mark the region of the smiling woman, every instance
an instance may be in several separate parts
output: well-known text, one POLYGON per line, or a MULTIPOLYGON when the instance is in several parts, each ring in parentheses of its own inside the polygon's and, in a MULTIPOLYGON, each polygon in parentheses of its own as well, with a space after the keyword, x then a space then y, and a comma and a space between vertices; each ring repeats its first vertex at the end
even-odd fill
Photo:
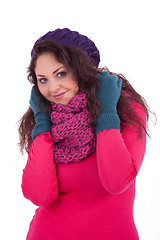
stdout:
POLYGON ((47 53, 40 56, 39 56, 36 62, 35 73, 37 78, 37 82, 38 88, 40 92, 48 101, 56 103, 59 103, 63 105, 66 105, 72 98, 74 96, 78 93, 79 88, 78 87, 77 81, 74 77, 61 63, 57 61, 53 54, 47 53))
MULTIPOLYGON (((58 43, 59 42, 41 38, 41 41, 38 41, 35 43, 31 53, 32 58, 30 64, 28 68, 28 79, 31 84, 33 84, 39 94, 39 100, 44 104, 46 108, 49 113, 52 111, 50 102, 59 102, 63 99, 59 99, 60 96, 52 97, 61 93, 58 89, 55 94, 53 89, 50 97, 49 93, 41 94, 41 86, 45 93, 49 91, 44 89, 49 87, 50 90, 58 84, 58 88, 60 87, 59 83, 63 82, 63 87, 67 79, 70 79, 69 84, 65 90, 68 90, 68 86, 71 84, 72 91, 69 91, 69 94, 64 95, 64 102, 61 102, 65 105, 69 100, 71 95, 77 94, 77 91, 86 93, 87 103, 87 107, 89 111, 91 125, 95 124, 98 113, 98 109, 99 103, 95 95, 99 85, 99 81, 97 73, 101 72, 97 67, 97 62, 99 62, 99 58, 98 51, 94 43, 87 39, 82 37, 82 43, 85 39, 86 45, 83 47, 90 50, 88 54, 80 49, 72 46, 73 44, 66 46, 58 43), (50 66, 49 73, 45 72, 50 66), (50 58, 51 62, 47 63, 50 58), (39 64, 36 63, 41 63, 41 67, 39 64), (87 48, 89 44, 90 48, 87 48)), ((28 153, 29 146, 31 145, 32 141, 31 133, 33 133, 33 129, 35 125, 35 119, 34 114, 30 106, 29 108, 22 118, 20 122, 19 132, 20 134, 20 140, 21 152, 24 148, 28 153)), ((66 32, 69 30, 65 29, 63 30, 66 32)))
POLYGON ((23 172, 22 181, 22 190, 25 197, 39 207, 34 216, 27 235, 27 240, 50 240, 54 239, 99 240, 109 239, 114 240, 135 240, 139 239, 133 216, 133 206, 135 195, 135 180, 141 166, 145 152, 148 114, 148 108, 145 101, 133 88, 123 75, 113 74, 106 68, 99 68, 100 57, 99 52, 94 43, 85 36, 65 28, 49 32, 35 42, 32 52, 32 56, 28 72, 28 79, 33 84, 30 100, 30 107, 21 120, 19 129, 21 150, 25 148, 28 152, 28 160, 23 172))

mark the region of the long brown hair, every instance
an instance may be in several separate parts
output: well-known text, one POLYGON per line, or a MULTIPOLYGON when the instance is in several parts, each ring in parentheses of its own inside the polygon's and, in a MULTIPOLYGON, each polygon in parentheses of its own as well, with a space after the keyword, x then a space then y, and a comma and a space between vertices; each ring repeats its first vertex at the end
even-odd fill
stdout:
MULTIPOLYGON (((69 46, 64 46, 55 42, 47 40, 44 40, 34 45, 33 52, 33 56, 31 60, 30 64, 28 68, 28 78, 29 82, 37 87, 37 81, 35 73, 35 69, 37 58, 44 53, 52 53, 57 61, 61 62, 75 77, 77 79, 79 90, 86 93, 87 101, 87 106, 90 114, 91 124, 95 126, 100 107, 100 104, 96 98, 96 93, 99 87, 99 80, 97 74, 107 70, 110 74, 114 74, 106 68, 98 68, 88 57, 86 53, 77 48, 69 46)), ((138 94, 127 80, 122 74, 113 73, 122 79, 122 89, 120 98, 117 105, 117 112, 121 121, 121 128, 123 129, 124 126, 134 125, 138 130, 141 137, 142 128, 147 132, 147 128, 142 120, 133 109, 131 105, 132 102, 137 102, 141 105, 145 112, 147 121, 149 117, 149 109, 145 100, 138 94)), ((32 138, 31 136, 32 130, 35 125, 35 121, 33 112, 30 106, 19 122, 19 135, 20 143, 19 143, 21 151, 26 150, 27 152, 32 142, 32 138)), ((49 112, 51 111, 50 104, 40 93, 41 99, 45 104, 49 112)))

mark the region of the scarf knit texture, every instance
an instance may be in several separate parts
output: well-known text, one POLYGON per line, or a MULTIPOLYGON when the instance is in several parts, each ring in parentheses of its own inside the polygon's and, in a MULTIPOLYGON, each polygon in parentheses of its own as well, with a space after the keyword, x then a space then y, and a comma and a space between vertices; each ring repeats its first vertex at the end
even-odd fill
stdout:
POLYGON ((66 105, 51 103, 51 120, 53 124, 51 132, 54 143, 54 159, 56 163, 64 163, 77 162, 85 158, 93 152, 95 151, 96 145, 94 129, 91 127, 89 113, 87 107, 87 101, 85 93, 80 93, 74 96, 66 105))

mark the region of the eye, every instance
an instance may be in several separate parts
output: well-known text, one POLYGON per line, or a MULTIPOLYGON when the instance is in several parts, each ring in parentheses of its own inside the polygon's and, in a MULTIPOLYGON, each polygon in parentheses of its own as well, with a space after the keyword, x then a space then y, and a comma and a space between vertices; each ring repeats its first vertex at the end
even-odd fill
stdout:
POLYGON ((65 76, 66 76, 67 73, 64 71, 60 72, 56 75, 61 78, 65 76))
POLYGON ((44 83, 48 80, 46 78, 42 78, 38 80, 40 83, 44 83))

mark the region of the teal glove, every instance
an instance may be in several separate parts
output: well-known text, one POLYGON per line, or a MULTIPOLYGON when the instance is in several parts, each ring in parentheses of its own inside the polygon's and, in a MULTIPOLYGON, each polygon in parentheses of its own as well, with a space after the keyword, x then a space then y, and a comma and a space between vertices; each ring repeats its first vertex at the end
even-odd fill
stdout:
POLYGON ((98 74, 98 77, 100 81, 100 87, 97 93, 97 99, 101 102, 102 106, 101 112, 99 113, 96 124, 96 134, 97 134, 105 129, 110 129, 114 128, 120 130, 120 120, 117 113, 117 103, 119 99, 121 91, 122 84, 122 80, 120 79, 115 75, 111 75, 107 72, 103 72, 102 74, 98 74))
MULTIPOLYGON (((39 104, 40 96, 38 90, 37 91, 36 87, 33 87, 31 91, 31 95, 30 100, 29 102, 33 112, 34 112, 35 121, 36 123, 32 131, 32 139, 34 140, 36 136, 42 133, 47 132, 51 132, 52 123, 51 121, 50 114, 48 113, 42 113, 39 108, 39 104)), ((41 104, 41 109, 44 111, 46 111, 46 106, 45 108, 44 104, 41 104)))

